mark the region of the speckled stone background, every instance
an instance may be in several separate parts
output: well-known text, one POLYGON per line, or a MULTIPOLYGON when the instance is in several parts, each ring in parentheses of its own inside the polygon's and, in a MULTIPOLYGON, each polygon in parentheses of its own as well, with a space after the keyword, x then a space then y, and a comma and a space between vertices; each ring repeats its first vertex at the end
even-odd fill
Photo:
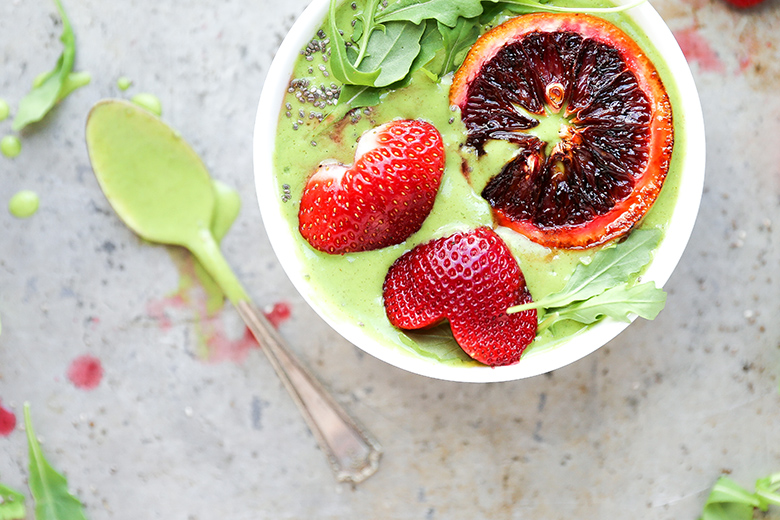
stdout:
MULTIPOLYGON (((512 383, 476 385, 441 382, 406 373, 367 356, 332 332, 306 305, 287 280, 265 237, 254 195, 251 144, 256 105, 271 57, 307 0, 129 1, 64 0, 79 43, 76 69, 92 72, 93 81, 57 107, 44 123, 22 134, 23 153, 13 161, 0 156, 0 200, 4 205, 20 188, 38 191, 42 209, 30 219, 19 220, 0 210, 0 404, 21 419, 22 402, 30 401, 36 427, 51 462, 65 472, 91 519, 456 519, 696 519, 715 479, 724 471, 749 488, 758 477, 780 470, 780 285, 780 0, 767 0, 758 8, 740 11, 719 0, 653 0, 687 55, 700 91, 707 128, 707 175, 700 216, 686 253, 668 284, 668 306, 654 323, 640 321, 592 356, 551 374, 512 383), (310 433, 261 353, 246 339, 237 315, 229 306, 210 317, 200 288, 179 285, 191 278, 186 254, 140 241, 115 217, 98 188, 88 161, 83 136, 86 113, 98 99, 151 91, 162 99, 163 117, 192 143, 215 177, 240 190, 244 207, 223 248, 259 305, 288 304, 292 313, 279 329, 335 393, 381 441, 386 451, 379 472, 357 488, 336 484, 310 433), (99 361, 105 374, 94 389, 77 388, 67 375, 72 362, 85 354, 99 361), (115 80, 124 74, 135 82, 127 94, 118 91, 115 80)), ((15 107, 37 74, 51 68, 61 49, 55 7, 45 0, 2 0, 0 7, 0 95, 15 107)), ((26 491, 27 451, 21 426, 0 439, 0 482, 26 491)), ((0 135, 12 132, 9 120, 0 123, 0 135)))

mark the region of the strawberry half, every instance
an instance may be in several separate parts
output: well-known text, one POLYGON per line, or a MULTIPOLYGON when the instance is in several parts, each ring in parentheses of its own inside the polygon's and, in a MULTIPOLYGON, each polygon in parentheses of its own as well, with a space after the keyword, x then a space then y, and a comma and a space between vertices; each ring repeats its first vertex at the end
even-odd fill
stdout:
POLYGON ((354 164, 350 167, 333 160, 323 161, 305 187, 299 211, 299 231, 314 249, 333 254, 339 254, 378 249, 402 242, 419 229, 432 209, 444 169, 445 155, 441 135, 432 124, 418 120, 393 120, 367 132, 359 139, 354 164))
POLYGON ((449 319, 455 340, 468 355, 479 362, 492 366, 508 365, 518 362, 524 350, 534 338, 537 330, 537 316, 536 309, 509 315, 506 308, 531 301, 522 272, 503 240, 490 228, 479 228, 469 232, 462 232, 421 245, 401 256, 391 267, 385 279, 383 290, 385 309, 390 322, 395 326, 405 329, 416 329, 428 327, 449 319))

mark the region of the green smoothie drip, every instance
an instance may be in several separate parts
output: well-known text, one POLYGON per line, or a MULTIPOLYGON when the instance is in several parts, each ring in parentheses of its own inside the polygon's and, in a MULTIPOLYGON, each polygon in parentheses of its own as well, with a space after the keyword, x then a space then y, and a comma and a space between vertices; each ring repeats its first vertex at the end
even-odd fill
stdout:
POLYGON ((10 214, 20 219, 29 217, 36 213, 39 207, 39 196, 34 191, 28 190, 23 190, 16 193, 11 199, 8 206, 10 214))
POLYGON ((124 76, 121 77, 117 79, 117 86, 121 91, 125 91, 129 89, 132 85, 132 81, 128 78, 124 76))
POLYGON ((9 158, 13 158, 19 155, 21 151, 21 141, 17 136, 13 135, 5 135, 0 141, 0 152, 5 156, 9 158))
POLYGON ((0 98, 0 121, 3 121, 7 119, 10 113, 10 109, 9 105, 6 100, 0 98))
POLYGON ((131 98, 131 102, 141 107, 158 116, 161 116, 162 112, 162 106, 158 97, 149 93, 139 93, 131 98))

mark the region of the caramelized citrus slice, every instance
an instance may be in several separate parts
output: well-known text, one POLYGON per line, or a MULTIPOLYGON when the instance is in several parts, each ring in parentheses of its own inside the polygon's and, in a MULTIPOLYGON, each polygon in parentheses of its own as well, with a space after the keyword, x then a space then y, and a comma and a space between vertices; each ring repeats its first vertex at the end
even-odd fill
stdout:
POLYGON ((620 29, 606 21, 589 15, 544 13, 519 16, 487 32, 474 44, 455 76, 450 91, 450 103, 459 107, 468 133, 467 142, 481 154, 487 141, 499 139, 518 144, 519 150, 508 164, 490 180, 481 195, 492 205, 498 223, 513 229, 547 248, 584 248, 602 244, 629 231, 646 213, 657 198, 668 170, 673 144, 672 111, 668 96, 653 64, 638 45, 620 29))

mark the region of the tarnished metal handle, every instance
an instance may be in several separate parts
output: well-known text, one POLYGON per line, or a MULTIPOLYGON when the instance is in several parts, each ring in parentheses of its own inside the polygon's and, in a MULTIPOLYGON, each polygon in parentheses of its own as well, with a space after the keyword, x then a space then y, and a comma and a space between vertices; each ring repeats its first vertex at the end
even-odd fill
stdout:
POLYGON ((338 481, 356 483, 361 482, 377 471, 382 451, 381 446, 373 437, 355 422, 322 385, 293 355, 286 346, 283 339, 261 312, 249 302, 241 301, 236 304, 240 315, 260 344, 284 385, 298 406, 320 446, 327 456, 338 481))

